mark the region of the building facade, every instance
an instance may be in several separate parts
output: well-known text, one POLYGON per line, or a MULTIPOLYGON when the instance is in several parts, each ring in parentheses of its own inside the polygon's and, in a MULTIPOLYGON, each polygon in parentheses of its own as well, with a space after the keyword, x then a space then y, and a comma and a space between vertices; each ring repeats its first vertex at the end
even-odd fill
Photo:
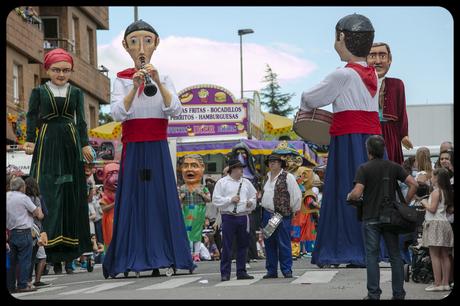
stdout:
MULTIPOLYGON (((70 83, 82 89, 84 93, 85 105, 85 113, 88 129, 95 128, 98 124, 99 110, 101 105, 110 104, 110 80, 105 69, 98 69, 96 30, 109 30, 109 24, 108 7, 94 6, 57 7, 47 6, 35 6, 31 7, 19 7, 9 13, 7 20, 6 39, 6 90, 6 114, 17 115, 28 111, 28 102, 32 88, 49 81, 42 64, 44 56, 48 51, 57 48, 65 49, 73 55, 74 61, 74 71, 71 76, 70 83)), ((10 123, 7 119, 6 135, 8 144, 16 144, 16 136, 10 123)))

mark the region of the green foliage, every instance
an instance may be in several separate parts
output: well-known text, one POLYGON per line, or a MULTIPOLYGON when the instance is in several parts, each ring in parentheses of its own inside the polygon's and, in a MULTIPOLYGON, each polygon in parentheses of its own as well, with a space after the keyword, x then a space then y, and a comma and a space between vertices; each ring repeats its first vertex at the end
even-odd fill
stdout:
POLYGON ((100 110, 98 121, 99 125, 103 125, 114 121, 110 114, 111 113, 105 113, 101 111, 100 110))
POLYGON ((289 102, 295 94, 281 93, 281 88, 278 82, 277 78, 277 74, 272 71, 271 67, 267 64, 266 74, 263 80, 263 82, 268 84, 260 91, 261 100, 261 104, 267 108, 268 112, 274 114, 286 117, 292 113, 295 109, 289 105, 289 102))

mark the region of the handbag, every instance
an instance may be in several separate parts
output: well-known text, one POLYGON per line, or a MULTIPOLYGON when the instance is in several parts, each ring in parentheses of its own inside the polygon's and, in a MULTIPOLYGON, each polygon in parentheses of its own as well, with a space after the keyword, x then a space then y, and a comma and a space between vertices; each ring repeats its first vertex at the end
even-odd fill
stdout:
POLYGON ((383 229, 393 233, 402 234, 411 233, 416 230, 417 222, 417 213, 415 207, 409 207, 405 202, 404 198, 400 189, 399 184, 396 183, 396 190, 398 193, 399 200, 392 200, 389 196, 389 184, 390 180, 389 175, 389 167, 385 167, 383 182, 383 188, 384 198, 381 207, 379 220, 383 229))

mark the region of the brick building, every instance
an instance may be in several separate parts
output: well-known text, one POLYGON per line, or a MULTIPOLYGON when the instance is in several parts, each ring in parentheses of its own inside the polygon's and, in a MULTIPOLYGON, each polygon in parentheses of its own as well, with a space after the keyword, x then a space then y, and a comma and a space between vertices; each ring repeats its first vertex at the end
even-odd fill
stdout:
MULTIPOLYGON (((6 113, 16 114, 28 111, 28 102, 32 88, 49 81, 42 65, 44 54, 55 48, 62 48, 73 54, 74 62, 74 71, 71 76, 70 83, 82 89, 84 93, 85 105, 85 113, 88 129, 98 126, 98 120, 100 104, 110 104, 110 80, 105 69, 98 69, 96 30, 108 30, 109 24, 108 7, 92 6, 67 7, 36 6, 31 7, 36 14, 29 15, 23 6, 9 12, 6 25, 6 65, 6 113)), ((16 139, 15 135, 10 123, 6 121, 7 144, 14 144, 16 139)))

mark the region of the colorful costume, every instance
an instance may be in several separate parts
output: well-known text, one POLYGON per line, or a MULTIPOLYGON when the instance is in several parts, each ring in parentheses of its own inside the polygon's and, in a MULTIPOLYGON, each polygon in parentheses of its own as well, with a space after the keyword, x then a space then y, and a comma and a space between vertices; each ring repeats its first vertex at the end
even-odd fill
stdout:
POLYGON ((103 237, 105 249, 107 249, 112 239, 114 216, 114 212, 115 198, 117 187, 118 182, 119 164, 115 163, 111 163, 104 166, 102 175, 102 179, 104 188, 100 201, 100 205, 103 211, 102 222, 102 227, 103 237))
POLYGON ((27 142, 35 143, 30 175, 36 179, 49 212, 43 223, 43 230, 48 236, 48 243, 46 247, 47 261, 52 262, 70 261, 84 253, 92 250, 88 218, 87 189, 82 148, 88 145, 87 126, 85 122, 83 92, 78 88, 68 83, 63 86, 57 86, 50 82, 48 82, 33 89, 29 101, 29 109, 27 115, 27 142), (39 129, 37 136, 35 131, 39 129))
MULTIPOLYGON (((192 271, 194 267, 184 225, 167 138, 168 117, 180 114, 182 108, 170 77, 160 76, 161 86, 171 95, 170 106, 166 107, 163 95, 159 89, 157 95, 147 96, 140 90, 135 93, 130 108, 125 110, 124 100, 130 93, 133 87, 133 76, 138 69, 130 68, 117 74, 118 78, 114 81, 111 108, 111 114, 116 121, 122 121, 122 140, 123 146, 118 185, 115 202, 113 236, 103 263, 103 277, 115 277, 118 273, 138 272, 148 270, 156 271, 160 268, 188 269, 192 271)), ((142 38, 143 34, 158 37, 151 26, 140 20, 130 25, 125 33, 125 45, 127 35, 134 32, 140 36, 139 41, 144 42, 144 50, 150 49, 150 56, 153 51, 151 46, 146 46, 152 41, 142 38)), ((137 54, 130 54, 138 67, 139 61, 137 54)), ((145 52, 147 62, 151 59, 145 52)), ((129 43, 135 41, 130 39, 129 43)))
POLYGON ((377 104, 374 99, 377 91, 377 75, 374 68, 367 65, 365 58, 369 51, 372 44, 372 39, 364 38, 362 43, 355 41, 355 51, 350 49, 345 38, 357 32, 366 33, 373 38, 373 28, 369 20, 362 20, 356 14, 343 17, 336 26, 336 34, 340 39, 336 40, 336 49, 342 59, 347 56, 346 51, 364 60, 357 62, 350 62, 343 68, 339 68, 327 76, 324 81, 302 94, 301 109, 307 111, 333 103, 333 120, 329 131, 331 136, 319 222, 316 242, 312 257, 312 263, 320 266, 344 263, 365 266, 365 255, 361 222, 357 221, 356 209, 346 203, 346 195, 352 188, 356 170, 359 165, 367 161, 367 154, 365 144, 366 139, 373 134, 381 134, 377 104))
POLYGON ((185 184, 180 187, 179 193, 182 205, 182 211, 184 218, 186 232, 193 251, 193 257, 194 261, 200 261, 200 245, 202 238, 202 234, 205 221, 206 211, 206 203, 211 201, 211 195, 208 189, 200 183, 202 179, 205 167, 201 156, 197 155, 186 155, 181 165, 182 174, 185 184))

